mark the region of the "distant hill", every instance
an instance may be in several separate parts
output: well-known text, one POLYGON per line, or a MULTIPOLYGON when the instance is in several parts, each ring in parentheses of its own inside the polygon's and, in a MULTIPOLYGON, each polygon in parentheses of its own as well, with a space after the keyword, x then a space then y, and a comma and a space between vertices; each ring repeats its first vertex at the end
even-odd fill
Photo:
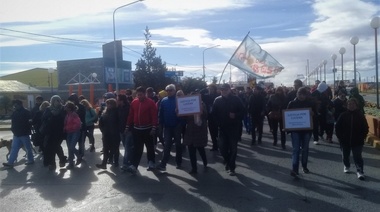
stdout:
MULTIPOLYGON (((35 87, 50 87, 49 83, 49 79, 50 75, 48 72, 49 71, 45 68, 35 68, 33 69, 24 71, 13 74, 7 75, 0 77, 0 80, 16 80, 25 84, 35 87)), ((58 87, 58 74, 56 70, 52 75, 53 77, 53 87, 56 88, 58 87)))

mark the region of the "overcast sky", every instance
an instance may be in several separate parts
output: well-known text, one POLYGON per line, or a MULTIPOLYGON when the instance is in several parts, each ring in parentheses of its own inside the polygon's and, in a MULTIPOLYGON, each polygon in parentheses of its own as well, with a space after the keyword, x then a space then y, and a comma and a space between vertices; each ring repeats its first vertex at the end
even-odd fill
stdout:
MULTIPOLYGON (((359 42, 356 46, 357 70, 361 75, 363 81, 374 79, 375 73, 375 48, 374 29, 370 27, 370 19, 380 15, 380 0, 291 0, 287 1, 277 0, 145 0, 117 10, 115 17, 116 23, 116 39, 123 42, 124 59, 132 62, 133 66, 141 56, 144 46, 144 29, 148 27, 152 35, 151 39, 157 53, 167 65, 168 69, 184 70, 186 76, 202 77, 203 50, 205 57, 206 80, 210 81, 213 76, 220 76, 228 61, 247 33, 265 50, 281 63, 285 68, 281 73, 271 80, 277 84, 291 85, 297 75, 306 73, 307 59, 310 63, 310 71, 314 70, 325 58, 328 62, 326 66, 328 82, 332 82, 332 53, 337 54, 336 66, 338 70, 337 77, 341 78, 341 56, 338 51, 342 47, 346 48, 343 61, 348 80, 353 78, 353 46, 350 42, 350 37, 359 36, 359 42), (215 45, 221 45, 216 48, 204 50, 215 45)), ((117 7, 134 1, 120 0, 105 1, 101 0, 13 0, 2 2, 0 9, 0 76, 37 67, 44 68, 56 67, 56 61, 77 59, 102 57, 101 44, 113 41, 112 13, 117 7)), ((232 66, 227 66, 224 79, 228 81, 231 70, 233 80, 245 80, 245 75, 232 66)))

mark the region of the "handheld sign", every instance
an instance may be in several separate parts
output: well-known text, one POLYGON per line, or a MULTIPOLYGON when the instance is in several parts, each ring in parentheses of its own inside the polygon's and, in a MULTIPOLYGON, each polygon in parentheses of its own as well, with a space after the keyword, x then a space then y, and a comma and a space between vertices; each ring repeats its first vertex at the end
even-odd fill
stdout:
POLYGON ((290 109, 284 110, 282 111, 283 115, 283 122, 284 130, 287 131, 311 130, 313 129, 312 112, 311 108, 299 108, 295 109, 290 109))
POLYGON ((201 102, 200 95, 190 95, 188 96, 184 96, 178 97, 176 98, 177 108, 177 115, 180 116, 187 116, 201 113, 201 102))

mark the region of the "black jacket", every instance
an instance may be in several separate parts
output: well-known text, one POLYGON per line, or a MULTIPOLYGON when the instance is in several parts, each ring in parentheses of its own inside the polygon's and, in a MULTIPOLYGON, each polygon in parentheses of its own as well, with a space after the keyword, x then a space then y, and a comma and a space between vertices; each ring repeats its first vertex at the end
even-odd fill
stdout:
POLYGON ((129 116, 130 105, 131 104, 127 103, 122 107, 118 107, 119 122, 119 126, 120 132, 123 132, 125 129, 127 124, 128 114, 129 116))
POLYGON ((212 115, 214 119, 220 128, 227 129, 233 129, 241 127, 241 122, 245 111, 244 106, 241 100, 237 96, 230 94, 226 97, 222 96, 220 96, 216 98, 212 107, 212 115), (231 113, 235 113, 235 118, 231 119, 229 115, 231 113))
POLYGON ((264 116, 266 107, 266 100, 264 96, 260 94, 255 94, 255 93, 250 96, 248 107, 248 112, 251 116, 253 118, 260 118, 264 116))
POLYGON ((45 135, 47 135, 52 139, 65 139, 65 136, 63 128, 64 128, 64 122, 66 114, 66 112, 62 106, 58 114, 53 114, 50 108, 47 108, 44 112, 42 116, 42 124, 48 126, 47 132, 49 132, 45 135))
POLYGON ((29 121, 31 118, 31 112, 26 109, 22 107, 22 108, 15 110, 11 116, 11 130, 14 135, 15 136, 20 137, 18 136, 23 136, 30 135, 31 133, 31 125, 29 121))
POLYGON ((119 115, 117 107, 112 109, 106 109, 106 110, 101 116, 99 120, 99 128, 104 136, 114 136, 119 135, 120 131, 121 133, 119 126, 119 115))
POLYGON ((354 110, 356 111, 347 111, 342 113, 338 119, 336 123, 335 130, 336 128, 336 135, 339 140, 340 144, 346 146, 360 146, 364 145, 364 141, 368 133, 368 125, 365 117, 363 113, 359 110, 354 110))

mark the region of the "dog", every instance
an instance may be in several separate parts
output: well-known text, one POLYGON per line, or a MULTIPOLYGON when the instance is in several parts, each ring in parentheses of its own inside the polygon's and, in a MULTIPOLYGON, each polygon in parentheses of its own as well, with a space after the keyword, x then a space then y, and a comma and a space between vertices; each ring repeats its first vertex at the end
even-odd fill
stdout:
MULTIPOLYGON (((6 155, 6 159, 8 162, 9 158, 10 153, 13 140, 14 139, 9 139, 9 140, 1 138, 0 141, 0 148, 6 147, 8 151, 8 153, 6 155)), ((32 150, 34 154, 37 154, 37 152, 33 147, 32 145, 32 150)), ((24 146, 22 144, 22 148, 26 153, 26 150, 24 146)), ((27 154, 25 154, 24 156, 25 158, 27 154)))

